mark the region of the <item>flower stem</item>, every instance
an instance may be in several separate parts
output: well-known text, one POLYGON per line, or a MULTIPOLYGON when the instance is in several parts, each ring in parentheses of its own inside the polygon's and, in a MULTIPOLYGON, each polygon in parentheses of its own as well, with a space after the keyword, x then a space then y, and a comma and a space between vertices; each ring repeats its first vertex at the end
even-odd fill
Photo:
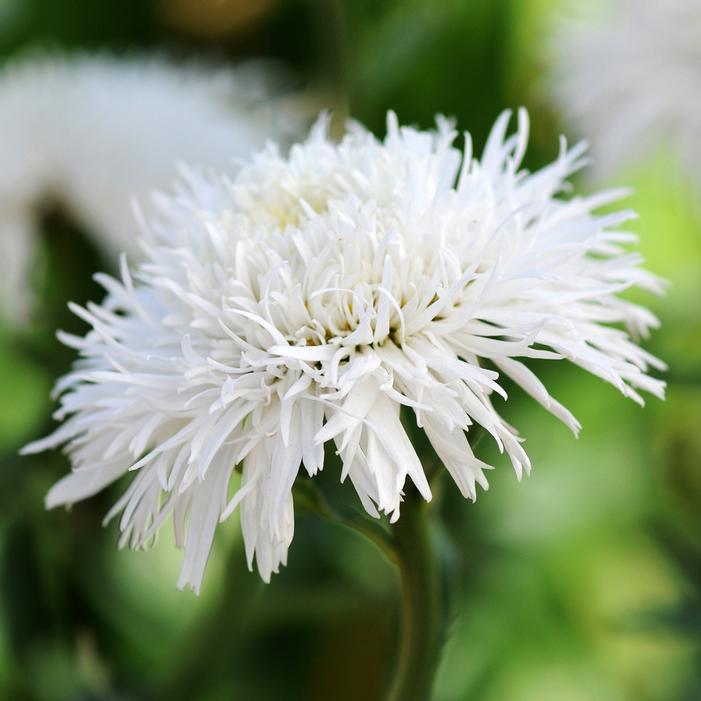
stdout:
POLYGON ((401 590, 401 615, 399 648, 396 666, 387 701, 429 701, 435 673, 439 660, 439 650, 442 639, 442 625, 443 621, 438 574, 437 556, 432 543, 427 516, 428 506, 414 488, 410 486, 407 490, 400 518, 392 528, 398 559, 401 590))
POLYGON ((349 529, 363 536, 375 545, 391 563, 398 564, 398 558, 390 532, 371 520, 350 510, 333 507, 317 487, 309 481, 298 481, 295 486, 294 494, 296 508, 314 513, 332 522, 349 529))

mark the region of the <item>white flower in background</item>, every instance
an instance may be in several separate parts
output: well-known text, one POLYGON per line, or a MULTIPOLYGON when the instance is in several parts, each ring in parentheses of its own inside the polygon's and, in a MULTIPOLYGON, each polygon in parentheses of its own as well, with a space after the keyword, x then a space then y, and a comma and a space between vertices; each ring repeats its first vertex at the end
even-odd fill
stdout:
POLYGON ((701 179, 701 5, 698 0, 613 0, 608 3, 597 2, 584 4, 579 0, 573 0, 555 22, 551 44, 552 75, 550 81, 554 99, 565 116, 591 141, 597 173, 606 176, 622 165, 631 165, 658 148, 671 146, 693 175, 701 179))
POLYGON ((62 335, 63 342, 79 350, 82 358, 57 387, 63 403, 55 418, 65 423, 51 436, 27 447, 31 453, 64 444, 75 469, 48 493, 48 505, 70 504, 89 496, 131 471, 134 480, 108 517, 121 513, 122 543, 143 547, 170 513, 185 554, 179 585, 199 589, 216 525, 239 507, 249 567, 255 558, 264 581, 285 562, 294 527, 292 487, 301 467, 312 477, 323 467, 324 444, 331 441, 342 460, 341 480, 349 478, 368 514, 398 517, 407 478, 428 501, 432 495, 420 461, 400 420, 400 405, 408 406, 463 494, 474 500, 477 483, 486 489, 485 464, 475 457, 467 440, 475 425, 481 425, 508 455, 518 476, 531 468, 517 432, 502 419, 491 400, 507 398, 499 379, 506 375, 577 433, 579 424, 519 358, 568 359, 642 404, 638 389, 662 396, 663 383, 646 375, 648 366, 662 365, 631 340, 658 323, 648 311, 616 296, 633 285, 659 292, 658 280, 640 268, 640 257, 622 249, 636 238, 618 227, 634 215, 627 211, 597 216, 592 211, 621 197, 620 190, 567 200, 559 198, 567 177, 581 166, 583 148, 563 149, 555 162, 531 175, 520 167, 527 140, 527 118, 522 111, 517 133, 506 138, 508 113, 499 117, 480 161, 452 147, 456 134, 443 119, 434 133, 399 127, 391 113, 384 143, 356 124, 338 145, 329 140, 323 118, 304 144, 294 146, 286 159, 273 146, 255 156, 233 181, 190 174, 175 197, 160 197, 161 214, 144 241, 149 255, 133 279, 124 263, 121 281, 100 277, 109 295, 103 304, 73 309, 93 327, 84 338, 62 335), (241 465, 241 487, 230 497, 229 483, 235 466, 241 465))
POLYGON ((42 55, 16 60, 0 71, 0 149, 4 163, 0 173, 0 238, 3 254, 0 259, 0 313, 19 319, 26 313, 29 290, 28 272, 35 241, 38 208, 46 199, 59 204, 94 237, 97 245, 113 258, 122 251, 137 252, 137 230, 130 203, 132 196, 143 201, 153 189, 169 186, 176 177, 176 163, 188 162, 234 173, 237 160, 262 147, 268 138, 284 139, 303 128, 301 111, 288 99, 273 96, 275 74, 267 64, 251 64, 234 71, 201 63, 180 65, 155 57, 116 58, 105 55, 48 56, 42 55))

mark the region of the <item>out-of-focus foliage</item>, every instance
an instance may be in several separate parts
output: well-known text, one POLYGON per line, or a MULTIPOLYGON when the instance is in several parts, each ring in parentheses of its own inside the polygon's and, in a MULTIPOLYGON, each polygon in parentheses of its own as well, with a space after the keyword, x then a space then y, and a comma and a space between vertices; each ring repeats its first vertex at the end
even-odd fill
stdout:
MULTIPOLYGON (((555 395, 571 406, 585 428, 579 440, 514 390, 507 411, 528 438, 534 474, 519 485, 502 459, 489 491, 472 506, 445 482, 433 507, 444 524, 436 536, 460 586, 452 598, 453 620, 436 691, 436 700, 529 701, 689 701, 701 697, 701 472, 701 197, 662 150, 643 167, 616 178, 637 188, 629 203, 642 214, 637 226, 649 266, 672 282, 668 296, 652 303, 664 325, 648 346, 670 364, 668 401, 641 409, 562 363, 542 368, 555 395)), ((82 332, 82 325, 65 310, 65 300, 85 301, 100 294, 89 275, 98 268, 114 269, 114 261, 101 261, 72 223, 52 213, 37 221, 47 235, 34 269, 40 304, 28 329, 0 328, 0 698, 51 701, 79 699, 378 699, 393 659, 397 580, 378 550, 357 535, 310 515, 300 519, 289 566, 267 586, 246 571, 235 519, 218 536, 201 598, 174 590, 180 558, 167 527, 150 554, 116 551, 116 526, 99 527, 120 486, 73 508, 72 514, 43 511, 45 490, 69 468, 60 454, 19 460, 16 449, 51 426, 48 388, 73 358, 53 337, 55 327, 82 332)), ((104 2, 97 0, 0 0, 0 50, 6 58, 29 46, 164 50, 177 55, 212 55, 232 61, 260 55, 278 57, 339 116, 350 114, 381 133, 387 108, 396 109, 402 121, 429 127, 436 112, 452 115, 475 135, 478 149, 500 109, 526 104, 533 124, 532 167, 555 153, 557 131, 568 129, 544 103, 542 45, 553 3, 480 0, 388 0, 278 0, 274 2, 171 0, 104 2)))

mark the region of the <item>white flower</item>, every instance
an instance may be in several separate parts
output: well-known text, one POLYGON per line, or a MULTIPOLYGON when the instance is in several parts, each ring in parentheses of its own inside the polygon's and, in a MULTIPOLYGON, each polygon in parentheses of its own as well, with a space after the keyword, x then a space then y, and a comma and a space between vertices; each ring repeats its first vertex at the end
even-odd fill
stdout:
POLYGON ((113 257, 124 250, 136 252, 137 231, 130 205, 132 196, 142 200, 155 188, 167 187, 176 177, 176 163, 184 161, 234 173, 235 161, 262 147, 268 138, 282 138, 301 129, 301 111, 272 94, 272 74, 267 66, 252 64, 235 71, 201 64, 176 65, 158 57, 115 58, 106 55, 42 56, 27 57, 11 63, 0 72, 0 149, 4 163, 0 173, 0 238, 3 254, 0 258, 0 304, 3 314, 20 318, 26 313, 29 294, 28 272, 35 239, 37 208, 45 200, 55 200, 91 234, 100 248, 113 257))
POLYGON ((233 181, 191 175, 174 198, 161 198, 162 215, 145 243, 149 255, 133 281, 124 263, 121 282, 102 276, 108 296, 104 304, 73 309, 93 327, 85 338, 61 335, 83 357, 56 388, 62 399, 57 433, 26 448, 29 453, 64 444, 75 469, 49 492, 47 505, 69 504, 88 497, 131 470, 135 478, 108 517, 121 512, 122 543, 143 547, 170 513, 185 554, 179 585, 199 588, 217 522, 239 508, 250 567, 255 556, 264 581, 285 562, 294 527, 292 487, 301 465, 310 476, 322 469, 325 443, 331 442, 342 458, 342 479, 349 478, 368 514, 399 518, 403 487, 409 478, 427 501, 432 495, 421 463, 400 420, 400 405, 408 406, 463 494, 474 500, 478 483, 486 490, 485 464, 475 457, 468 442, 473 425, 480 424, 508 455, 518 476, 531 468, 517 432, 502 420, 491 398, 506 395, 498 380, 507 375, 577 433, 578 423, 518 358, 567 359, 611 383, 641 404, 640 389, 662 397, 663 383, 646 375, 648 365, 662 365, 629 339, 657 324, 650 312, 616 296, 633 285, 659 291, 658 281, 639 267, 640 257, 621 248, 636 238, 618 227, 633 216, 627 211, 598 216, 592 211, 621 197, 620 191, 567 200, 559 198, 567 177, 581 166, 583 148, 563 149, 554 163, 532 174, 519 168, 527 140, 527 118, 521 111, 518 132, 506 138, 508 113, 499 117, 480 161, 452 147, 456 132, 442 119, 435 133, 399 127, 391 113, 384 143, 357 125, 337 145, 328 139, 323 118, 304 144, 294 146, 286 159, 273 146, 255 156, 233 181), (242 465, 240 489, 229 499, 228 487, 235 465, 242 465))
POLYGON ((634 164, 657 148, 671 146, 693 175, 701 179, 701 6, 698 0, 614 0, 609 3, 596 2, 585 5, 578 0, 571 0, 568 11, 559 17, 553 28, 551 89, 555 100, 565 116, 591 141, 598 174, 608 176, 620 166, 634 164))

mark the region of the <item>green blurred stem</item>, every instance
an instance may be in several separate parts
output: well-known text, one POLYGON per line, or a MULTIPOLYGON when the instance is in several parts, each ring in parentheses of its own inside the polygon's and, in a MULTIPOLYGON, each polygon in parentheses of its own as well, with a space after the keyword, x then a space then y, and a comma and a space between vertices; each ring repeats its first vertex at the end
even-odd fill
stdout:
POLYGON ((295 486, 295 506, 319 515, 363 535, 380 549, 390 562, 397 566, 401 592, 401 612, 399 646, 396 665, 386 701, 429 701, 443 637, 443 612, 440 595, 438 558, 432 542, 428 514, 428 505, 412 485, 407 485, 399 519, 389 530, 363 516, 333 507, 318 488, 309 481, 301 480, 295 486))
POLYGON ((318 488, 309 481, 300 481, 295 486, 294 494, 296 507, 319 515, 327 519, 331 522, 359 533, 375 545, 391 563, 398 564, 398 557, 394 543, 390 533, 377 523, 370 520, 366 517, 347 510, 343 510, 333 507, 318 488))
POLYGON ((401 590, 401 613, 399 649, 396 666, 387 701, 429 701, 442 641, 442 619, 437 555, 432 543, 427 513, 428 505, 413 487, 408 487, 400 517, 392 528, 397 555, 401 590))

